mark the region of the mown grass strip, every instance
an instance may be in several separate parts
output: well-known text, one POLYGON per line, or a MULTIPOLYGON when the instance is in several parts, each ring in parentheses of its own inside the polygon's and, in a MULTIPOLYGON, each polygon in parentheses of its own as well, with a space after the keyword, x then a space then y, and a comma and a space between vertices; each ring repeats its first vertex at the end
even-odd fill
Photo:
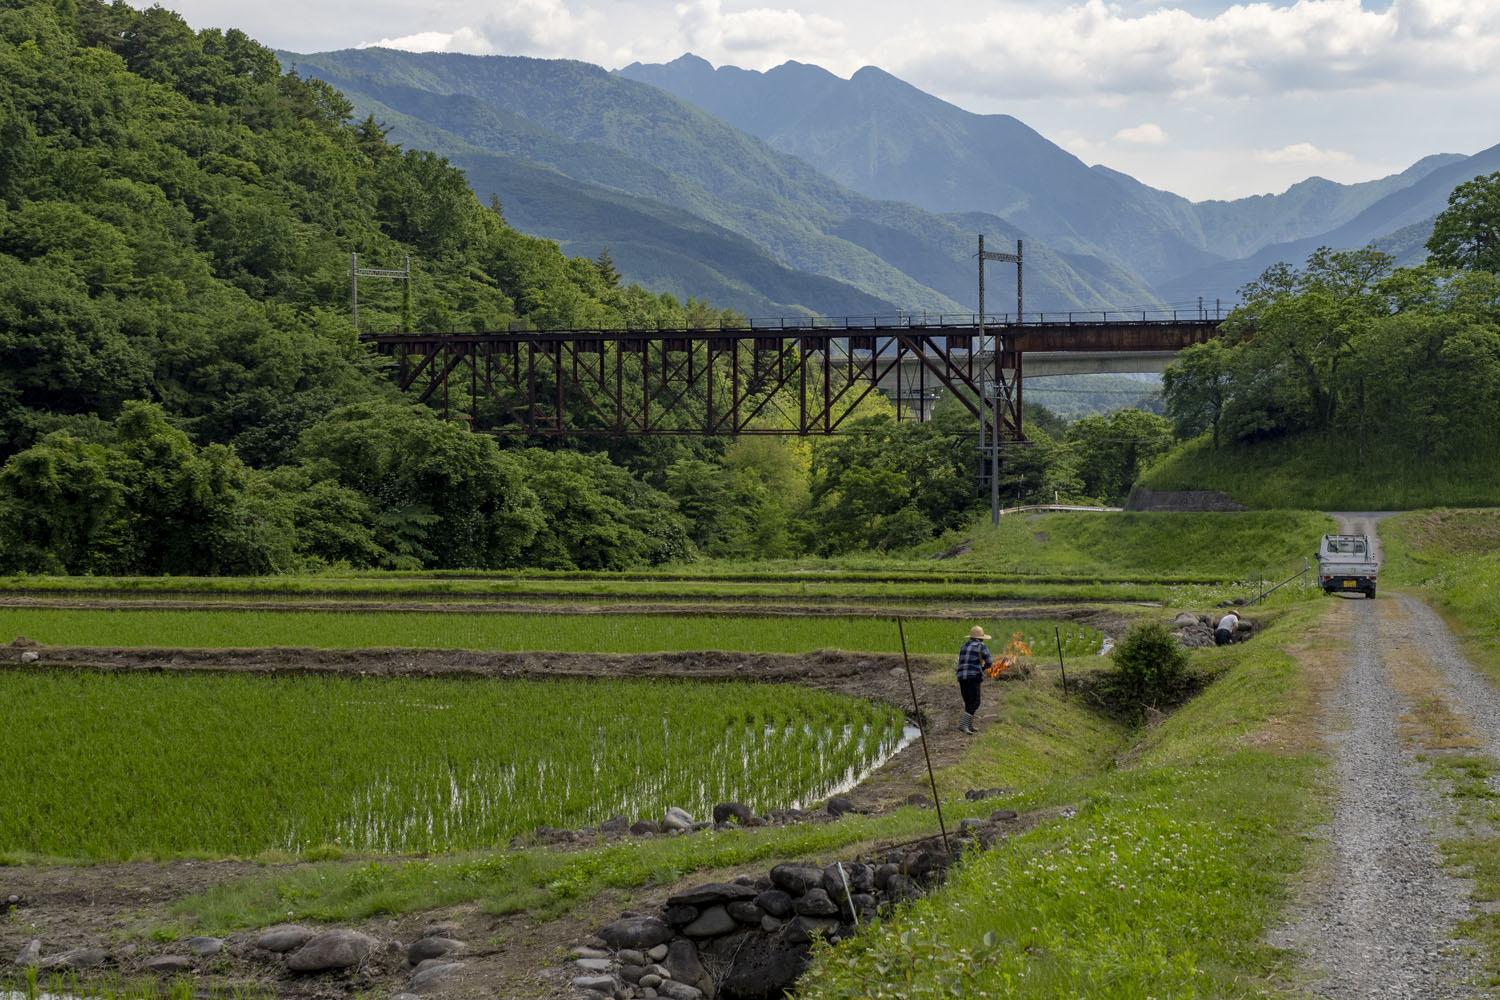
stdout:
MULTIPOLYGON (((355 649, 400 648, 625 653, 730 650, 752 653, 807 653, 821 648, 887 653, 900 649, 895 624, 888 618, 780 617, 699 615, 589 614, 436 615, 421 613, 362 613, 247 610, 74 610, 31 608, 0 608, 0 636, 21 635, 51 645, 198 648, 250 648, 276 646, 355 649)), ((1020 631, 1036 648, 1055 653, 1054 628, 1064 635, 1064 652, 1072 657, 1097 652, 1103 637, 1097 630, 1069 622, 1042 620, 1014 621, 974 619, 1001 639, 1020 631)), ((923 619, 908 623, 908 644, 914 653, 955 653, 970 629, 970 621, 923 619)))
POLYGON ((573 827, 595 824, 617 813, 658 817, 673 804, 703 818, 717 801, 742 801, 762 811, 820 800, 845 773, 860 773, 901 737, 902 713, 890 706, 789 686, 637 681, 536 681, 187 674, 129 675, 10 670, 0 673, 0 703, 26 706, 27 725, 0 727, 0 786, 9 789, 0 819, 0 850, 88 860, 181 855, 252 855, 272 849, 296 852, 330 843, 357 852, 440 852, 495 845, 542 825, 573 827))

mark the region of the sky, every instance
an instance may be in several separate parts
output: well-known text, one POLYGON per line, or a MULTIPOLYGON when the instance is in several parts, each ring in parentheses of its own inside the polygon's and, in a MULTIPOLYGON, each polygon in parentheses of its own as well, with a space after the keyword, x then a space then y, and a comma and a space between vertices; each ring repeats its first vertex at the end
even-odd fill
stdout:
POLYGON ((284 0, 161 0, 195 27, 239 27, 266 45, 304 53, 377 44, 400 49, 580 59, 613 69, 635 62, 667 62, 689 51, 713 63, 763 71, 790 60, 819 65, 843 77, 872 64, 972 113, 1012 115, 1090 164, 1100 163, 1194 200, 1276 193, 1312 175, 1350 184, 1399 172, 1428 154, 1476 152, 1500 142, 1500 0, 1303 0, 1286 3, 993 0, 640 0, 322 0, 314 4, 284 0))

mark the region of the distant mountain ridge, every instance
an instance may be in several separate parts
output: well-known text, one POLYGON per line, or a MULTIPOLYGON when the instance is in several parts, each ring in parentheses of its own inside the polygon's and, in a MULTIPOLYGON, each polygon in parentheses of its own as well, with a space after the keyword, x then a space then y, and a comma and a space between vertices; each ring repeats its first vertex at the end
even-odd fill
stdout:
POLYGON ((1395 233, 1440 212, 1454 183, 1494 169, 1491 149, 1471 157, 1445 153, 1426 157, 1400 173, 1365 183, 1344 185, 1313 176, 1280 194, 1194 203, 1103 166, 1090 167, 1009 115, 975 115, 923 92, 881 70, 866 66, 845 80, 817 67, 791 62, 764 72, 713 66, 694 55, 663 64, 631 64, 617 73, 673 92, 872 197, 902 199, 937 212, 981 210, 998 214, 1043 240, 1079 253, 1101 255, 1143 276, 1170 302, 1201 295, 1231 299, 1239 286, 1279 259, 1298 262, 1319 245, 1350 246, 1385 240, 1410 248, 1412 232, 1397 240, 1395 233))
MULTIPOLYGON (((392 126, 391 139, 445 155, 466 170, 479 197, 498 196, 509 221, 526 231, 559 239, 569 253, 591 255, 607 246, 623 275, 652 287, 702 297, 758 315, 780 311, 842 315, 905 311, 972 312, 976 300, 975 229, 908 204, 872 199, 844 187, 807 164, 663 91, 579 62, 362 49, 312 55, 278 53, 284 64, 339 87, 357 108, 392 126), (821 279, 799 282, 782 269, 821 279)), ((1056 250, 1035 239, 1028 246, 1028 309, 1152 307, 1160 304, 1147 283, 1118 265, 1056 250)), ((1030 235, 1002 218, 984 217, 984 231, 996 244, 1030 235)))
MULTIPOLYGON (((1240 286, 1280 259, 1298 263, 1318 245, 1388 247, 1406 262, 1420 259, 1431 221, 1456 183, 1500 166, 1500 146, 1471 157, 1443 154, 1426 157, 1399 174, 1351 186, 1312 177, 1277 195, 1194 203, 1103 166, 1088 166, 1011 115, 972 115, 870 66, 845 80, 818 67, 791 62, 764 73, 711 65, 695 56, 614 71, 575 61, 362 49, 307 55, 278 53, 284 64, 337 86, 365 114, 391 125, 391 139, 446 156, 465 171, 480 198, 495 196, 518 229, 558 240, 569 254, 593 256, 607 248, 623 276, 652 288, 732 306, 753 316, 894 314, 899 311, 973 312, 976 301, 975 233, 983 233, 997 246, 1027 240, 1027 311, 1193 308, 1199 299, 1231 305, 1240 286)), ((1010 274, 1001 272, 991 304, 1009 300, 1010 274)))

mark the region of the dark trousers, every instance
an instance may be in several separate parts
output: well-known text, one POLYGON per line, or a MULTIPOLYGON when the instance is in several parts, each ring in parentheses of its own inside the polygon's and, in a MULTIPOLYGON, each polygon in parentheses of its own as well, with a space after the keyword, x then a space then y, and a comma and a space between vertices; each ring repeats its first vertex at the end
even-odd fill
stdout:
POLYGON ((1226 628, 1220 628, 1215 631, 1214 636, 1216 645, 1221 646, 1229 643, 1232 638, 1232 632, 1226 628))
POLYGON ((981 700, 981 688, 982 678, 975 678, 971 679, 960 679, 958 682, 966 713, 973 714, 978 710, 981 700))

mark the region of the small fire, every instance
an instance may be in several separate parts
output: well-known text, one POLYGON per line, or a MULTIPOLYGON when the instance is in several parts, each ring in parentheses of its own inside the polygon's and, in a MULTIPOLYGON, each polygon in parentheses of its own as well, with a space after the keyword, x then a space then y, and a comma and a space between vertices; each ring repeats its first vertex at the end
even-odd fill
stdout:
POLYGON ((1001 653, 994 657, 993 664, 987 671, 990 677, 998 678, 1002 672, 1009 670, 1017 664, 1021 656, 1031 656, 1032 648, 1020 632, 1014 632, 1001 653))

